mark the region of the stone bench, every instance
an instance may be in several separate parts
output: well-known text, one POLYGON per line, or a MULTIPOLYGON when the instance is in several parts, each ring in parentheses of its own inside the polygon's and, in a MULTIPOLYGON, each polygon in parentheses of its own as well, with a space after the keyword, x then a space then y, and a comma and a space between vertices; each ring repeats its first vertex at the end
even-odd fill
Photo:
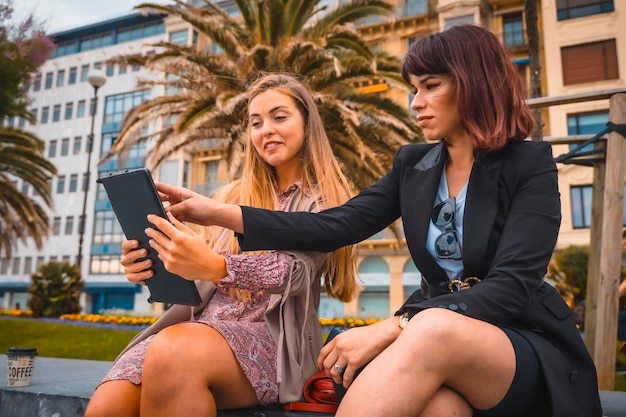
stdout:
MULTIPOLYGON (((25 387, 8 387, 6 377, 0 378, 0 417, 82 417, 87 403, 94 389, 101 379, 111 366, 111 362, 38 357, 36 363, 32 385, 25 387)), ((330 414, 299 412, 264 408, 260 409, 218 411, 218 417, 257 417, 261 415, 267 417, 330 417, 330 414)), ((601 398, 605 417, 626 417, 626 392, 610 391, 601 391, 601 398)), ((6 355, 0 355, 0 366, 6 369, 6 355)))

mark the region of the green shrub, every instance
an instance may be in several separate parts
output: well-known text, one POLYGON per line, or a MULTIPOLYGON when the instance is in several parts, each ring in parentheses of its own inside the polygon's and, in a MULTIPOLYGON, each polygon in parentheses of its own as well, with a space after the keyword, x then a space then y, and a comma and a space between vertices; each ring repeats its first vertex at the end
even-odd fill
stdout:
POLYGON ((38 272, 31 276, 33 284, 29 288, 30 298, 28 302, 28 306, 32 312, 33 317, 58 317, 64 314, 70 314, 79 313, 81 310, 79 299, 84 283, 82 280, 80 272, 77 266, 64 262, 51 262, 42 265, 38 272))
POLYGON ((589 255, 589 246, 583 246, 571 245, 566 248, 556 252, 548 268, 548 274, 551 279, 556 282, 556 287, 560 294, 573 306, 577 305, 586 298, 587 279, 589 255))

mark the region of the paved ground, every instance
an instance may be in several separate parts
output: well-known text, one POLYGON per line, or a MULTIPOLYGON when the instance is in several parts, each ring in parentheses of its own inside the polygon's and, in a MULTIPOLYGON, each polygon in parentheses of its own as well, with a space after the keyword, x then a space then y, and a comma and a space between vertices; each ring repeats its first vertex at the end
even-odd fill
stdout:
MULTIPOLYGON (((32 385, 26 387, 7 387, 7 377, 0 378, 0 417, 82 417, 88 400, 94 389, 110 366, 111 362, 47 358, 37 357, 32 385)), ((326 417, 330 415, 317 413, 295 412, 287 412, 280 410, 263 409, 256 410, 220 411, 217 417, 326 417)), ((603 391, 601 395, 605 417, 626 417, 626 392, 609 392, 603 391)), ((5 370, 7 361, 6 355, 0 355, 0 367, 5 370)), ((6 370, 1 372, 6 376, 6 370)))

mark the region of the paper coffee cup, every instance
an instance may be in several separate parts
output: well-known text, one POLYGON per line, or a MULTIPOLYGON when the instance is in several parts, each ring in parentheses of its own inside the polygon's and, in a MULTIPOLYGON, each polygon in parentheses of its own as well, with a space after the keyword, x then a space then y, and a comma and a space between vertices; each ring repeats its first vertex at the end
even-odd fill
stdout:
POLYGON ((34 369, 36 356, 38 355, 36 348, 24 348, 10 347, 7 354, 8 368, 8 387, 22 387, 31 385, 34 369))

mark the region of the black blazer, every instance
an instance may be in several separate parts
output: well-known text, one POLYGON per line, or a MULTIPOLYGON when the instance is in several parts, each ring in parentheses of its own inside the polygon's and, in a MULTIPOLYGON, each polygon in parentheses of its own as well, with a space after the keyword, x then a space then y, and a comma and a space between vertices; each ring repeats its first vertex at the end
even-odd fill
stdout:
POLYGON ((556 165, 553 159, 550 144, 543 142, 521 142, 507 145, 503 150, 485 155, 477 155, 470 177, 467 194, 463 228, 463 251, 464 277, 477 277, 482 280, 469 290, 453 292, 448 291, 448 278, 425 248, 428 225, 447 153, 444 144, 418 144, 403 146, 396 154, 391 171, 375 184, 343 205, 316 214, 274 212, 243 207, 244 234, 239 236, 242 250, 288 249, 328 251, 364 240, 386 227, 401 216, 408 248, 415 264, 423 276, 422 288, 411 295, 396 314, 407 312, 411 316, 426 308, 444 308, 503 327, 515 329, 528 339, 538 354, 547 383, 554 417, 600 417, 602 413, 599 398, 595 366, 572 319, 570 310, 560 295, 543 278, 556 243, 561 218, 556 165))

